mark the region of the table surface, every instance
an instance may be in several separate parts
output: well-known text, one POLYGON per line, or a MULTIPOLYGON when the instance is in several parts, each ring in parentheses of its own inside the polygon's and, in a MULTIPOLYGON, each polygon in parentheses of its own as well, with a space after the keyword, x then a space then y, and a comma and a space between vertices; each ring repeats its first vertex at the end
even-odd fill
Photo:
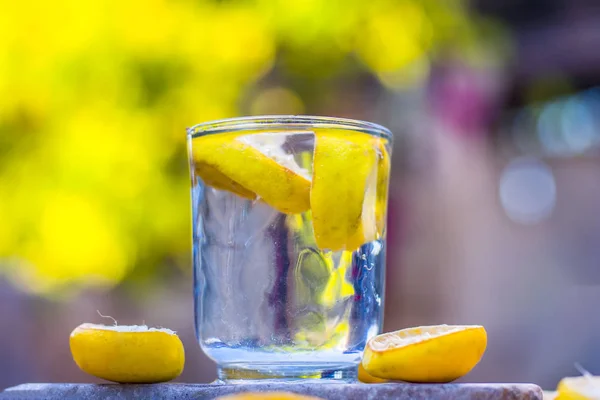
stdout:
POLYGON ((287 391, 311 395, 330 400, 373 400, 378 399, 417 400, 422 399, 435 400, 439 399, 466 400, 543 400, 542 390, 538 386, 531 384, 420 384, 396 383, 374 384, 351 383, 325 383, 305 382, 295 383, 264 382, 245 384, 182 384, 172 383, 139 385, 101 384, 25 384, 9 388, 0 393, 0 400, 35 399, 61 400, 82 399, 214 399, 220 396, 245 391, 287 391))

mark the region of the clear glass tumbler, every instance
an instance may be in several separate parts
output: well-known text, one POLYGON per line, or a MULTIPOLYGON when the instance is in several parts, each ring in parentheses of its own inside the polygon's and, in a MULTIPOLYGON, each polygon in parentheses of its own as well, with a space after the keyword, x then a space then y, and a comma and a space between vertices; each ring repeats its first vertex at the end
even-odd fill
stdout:
POLYGON ((345 119, 302 116, 270 116, 238 118, 200 124, 187 130, 192 186, 195 323, 199 342, 205 353, 217 363, 219 380, 230 382, 252 379, 319 379, 354 380, 366 341, 381 330, 383 313, 385 254, 385 233, 391 133, 384 127, 371 123, 345 119))

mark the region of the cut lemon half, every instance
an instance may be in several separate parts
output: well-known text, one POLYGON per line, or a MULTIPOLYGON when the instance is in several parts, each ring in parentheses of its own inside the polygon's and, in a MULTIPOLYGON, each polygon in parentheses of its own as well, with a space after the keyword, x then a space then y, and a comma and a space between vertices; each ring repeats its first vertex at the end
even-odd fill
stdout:
POLYGON ((290 392, 245 392, 219 397, 215 400, 322 400, 321 398, 312 396, 302 395, 290 392))
POLYGON ((415 382, 443 383, 452 381, 466 375, 479 362, 485 351, 487 343, 487 335, 485 330, 481 325, 461 326, 439 325, 412 328, 381 334, 369 340, 365 349, 362 362, 363 367, 369 374, 379 378, 415 382))
POLYGON ((375 139, 368 134, 334 129, 315 131, 315 142, 312 184, 310 195, 315 239, 319 248, 333 250, 354 250, 364 244, 377 238, 375 209, 377 185, 377 159, 375 139))
POLYGON ((252 199, 258 197, 281 212, 291 214, 304 212, 310 208, 309 195, 311 182, 307 172, 296 163, 293 156, 284 152, 282 146, 288 136, 294 134, 277 132, 243 133, 235 133, 215 134, 194 138, 192 144, 192 155, 195 171, 206 183, 216 188, 230 191, 243 197, 252 199))
POLYGON ((359 381, 365 383, 384 383, 388 382, 388 380, 376 377, 371 375, 366 371, 362 365, 362 363, 360 363, 358 367, 358 371, 357 376, 359 381))
POLYGON ((578 377, 566 377, 561 380, 557 388, 557 395, 556 399, 565 400, 593 400, 600 399, 600 376, 585 375, 578 377))
POLYGON ((185 358, 183 344, 175 332, 167 329, 148 328, 147 326, 108 326, 85 323, 74 329, 70 336, 70 347, 73 358, 78 367, 88 374, 110 381, 122 383, 152 383, 169 381, 180 375, 183 370, 185 358))

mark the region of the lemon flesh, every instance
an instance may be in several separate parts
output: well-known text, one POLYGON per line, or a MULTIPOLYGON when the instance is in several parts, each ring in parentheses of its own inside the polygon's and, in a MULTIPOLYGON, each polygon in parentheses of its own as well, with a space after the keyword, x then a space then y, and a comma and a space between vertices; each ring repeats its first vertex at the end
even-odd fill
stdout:
POLYGON ((411 328, 382 334, 373 338, 368 342, 363 356, 362 365, 369 374, 379 378, 415 382, 445 383, 450 382, 463 376, 472 370, 482 357, 487 345, 487 335, 485 329, 481 326, 459 326, 439 325, 411 328))
POLYGON ((557 388, 557 395, 556 399, 565 400, 592 400, 600 398, 600 377, 596 376, 586 375, 587 376, 573 377, 566 377, 561 380, 557 388))
POLYGON ((225 396, 221 396, 215 400, 322 400, 321 398, 312 396, 302 395, 294 393, 288 392, 244 392, 225 396))
POLYGON ((315 239, 319 248, 333 251, 342 250, 354 250, 363 244, 377 239, 375 208, 377 185, 377 153, 374 138, 367 134, 348 131, 330 129, 315 132, 315 142, 312 185, 310 195, 315 239))
POLYGON ((78 367, 88 374, 107 380, 120 383, 153 383, 169 381, 180 375, 183 370, 185 360, 183 344, 179 338, 174 332, 167 329, 157 329, 144 326, 108 326, 85 323, 77 327, 70 335, 70 347, 73 358, 78 367))
POLYGON ((225 189, 249 199, 258 197, 282 213, 291 214, 300 213, 309 210, 310 177, 294 162, 292 155, 285 154, 281 149, 282 142, 290 133, 265 132, 252 134, 236 132, 203 136, 193 139, 191 152, 195 171, 206 183, 220 189, 225 189))

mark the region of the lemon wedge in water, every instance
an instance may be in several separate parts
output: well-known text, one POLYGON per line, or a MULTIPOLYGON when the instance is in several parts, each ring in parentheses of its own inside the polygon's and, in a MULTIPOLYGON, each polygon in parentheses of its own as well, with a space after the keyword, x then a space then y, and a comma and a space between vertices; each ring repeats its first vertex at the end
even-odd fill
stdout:
POLYGON ((375 167, 377 159, 376 146, 374 138, 364 133, 331 129, 316 131, 313 165, 312 185, 310 195, 315 239, 319 248, 333 250, 354 250, 363 244, 377 238, 375 213, 377 184, 377 171, 375 167))
POLYGON ((463 326, 439 325, 412 328, 381 334, 369 340, 365 349, 362 362, 363 367, 369 374, 380 378, 413 382, 423 382, 440 383, 449 382, 467 374, 480 360, 487 346, 487 335, 485 329, 480 325, 463 326))
POLYGON ((70 336, 70 347, 73 358, 78 367, 88 374, 110 381, 122 383, 152 383, 169 381, 180 375, 183 370, 185 358, 183 345, 176 333, 168 329, 149 328, 145 326, 108 326, 85 323, 74 329, 70 336))
POLYGON ((202 177, 203 181, 207 184, 217 189, 231 192, 237 195, 250 200, 256 200, 256 194, 248 190, 222 173, 215 167, 199 161, 195 163, 195 170, 198 175, 202 177))
POLYGON ((238 132, 200 136, 193 139, 191 152, 195 172, 207 184, 215 188, 229 191, 249 200, 259 198, 281 212, 291 214, 312 210, 312 219, 316 243, 319 248, 331 250, 353 250, 384 235, 390 162, 389 154, 384 140, 365 133, 338 129, 318 129, 310 132, 238 132), (284 150, 284 145, 290 136, 298 137, 297 135, 309 136, 314 146, 313 152, 312 175, 298 164, 293 155, 284 150))
POLYGON ((225 189, 249 199, 258 197, 281 212, 291 214, 307 211, 310 207, 309 199, 310 179, 307 172, 296 163, 294 156, 283 151, 282 146, 288 136, 295 133, 268 132, 254 133, 237 133, 213 134, 194 138, 192 144, 192 158, 196 173, 208 184, 220 189, 225 189))
POLYGON ((377 138, 377 182, 376 205, 375 211, 376 217, 376 227, 378 236, 384 236, 384 229, 386 222, 389 187, 389 180, 391 165, 389 152, 388 151, 383 140, 377 138))

